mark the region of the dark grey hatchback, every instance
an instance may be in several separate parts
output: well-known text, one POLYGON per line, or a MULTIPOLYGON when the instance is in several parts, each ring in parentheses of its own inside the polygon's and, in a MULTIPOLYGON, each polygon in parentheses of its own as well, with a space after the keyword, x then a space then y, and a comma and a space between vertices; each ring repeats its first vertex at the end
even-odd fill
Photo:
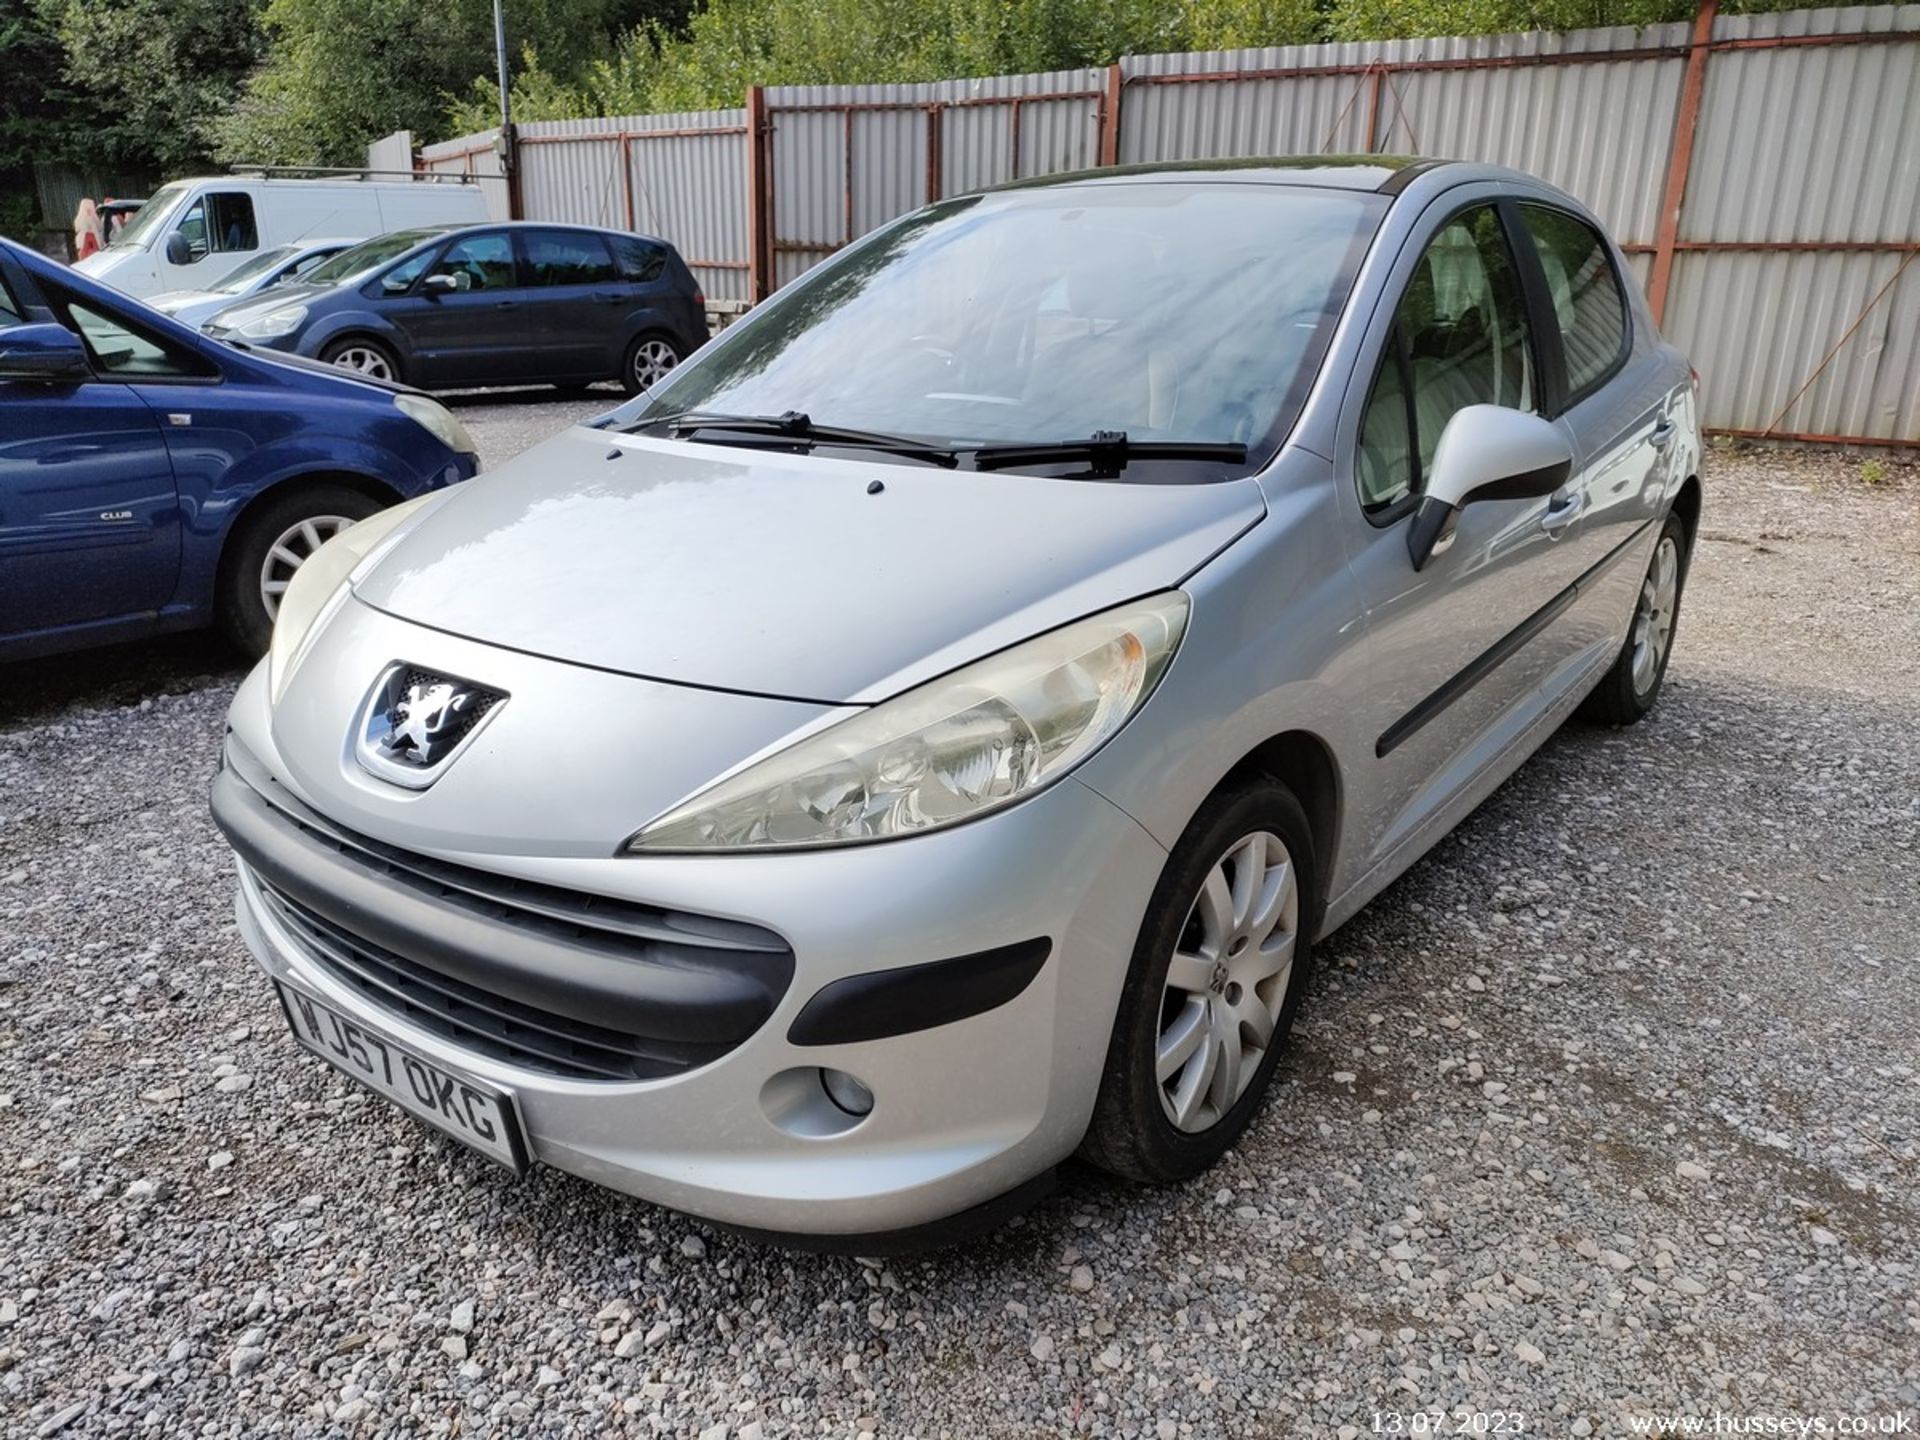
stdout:
POLYGON ((617 378, 630 394, 652 385, 707 339, 704 296, 685 262, 668 242, 631 233, 535 223, 504 223, 470 227, 413 229, 383 235, 343 252, 310 273, 307 283, 282 286, 219 310, 201 327, 210 336, 317 358, 379 378, 430 388, 527 383, 582 385, 617 378))

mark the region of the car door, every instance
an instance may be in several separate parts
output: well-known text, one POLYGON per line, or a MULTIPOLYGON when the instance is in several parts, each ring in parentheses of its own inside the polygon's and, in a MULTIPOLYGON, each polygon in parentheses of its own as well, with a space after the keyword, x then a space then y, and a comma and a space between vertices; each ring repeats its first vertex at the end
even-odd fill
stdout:
POLYGON ((1522 199, 1514 207, 1532 248, 1543 334, 1558 352, 1557 408, 1571 434, 1583 512, 1563 544, 1579 561, 1585 579, 1581 603, 1568 618, 1591 641, 1618 640, 1617 626, 1626 622, 1656 536, 1654 523, 1668 490, 1668 470, 1679 428, 1673 407, 1681 402, 1688 376, 1664 355, 1651 335, 1636 337, 1632 309, 1611 248, 1591 222, 1558 205, 1522 199))
POLYGON ((516 232, 529 285, 529 347, 542 379, 596 380, 619 374, 628 313, 634 308, 639 288, 619 271, 605 241, 592 231, 536 228, 516 232))
POLYGON ((181 212, 160 248, 161 289, 204 289, 261 248, 252 195, 243 190, 208 190, 195 197, 181 212))
POLYGON ((1555 625, 1580 565, 1561 543, 1581 507, 1571 484, 1547 498, 1478 501, 1459 510, 1452 539, 1416 573, 1410 560, 1406 533, 1447 421, 1466 405, 1491 404, 1539 413, 1548 392, 1515 245, 1514 216, 1490 187, 1472 187, 1436 204, 1437 215, 1404 250, 1388 285, 1392 303, 1374 316, 1369 340, 1373 364, 1358 375, 1343 412, 1345 466, 1351 474, 1348 555, 1367 610, 1371 707, 1363 718, 1375 756, 1358 837, 1370 861, 1381 861, 1404 843, 1520 734, 1541 707, 1570 646, 1555 625))
MULTIPOLYGON (((174 596, 180 572, 179 508, 174 475, 158 416, 120 371, 169 361, 163 349, 120 326, 103 309, 53 306, 54 316, 83 335, 93 358, 94 378, 73 382, 0 380, 0 639, 157 611, 174 596)), ((0 348, 7 329, 25 320, 24 286, 0 268, 0 348)))
POLYGON ((425 268, 424 274, 403 294, 374 302, 408 338, 412 355, 410 378, 428 387, 507 383, 531 379, 536 369, 528 360, 527 310, 529 293, 520 280, 511 236, 505 230, 487 230, 456 235, 425 268))

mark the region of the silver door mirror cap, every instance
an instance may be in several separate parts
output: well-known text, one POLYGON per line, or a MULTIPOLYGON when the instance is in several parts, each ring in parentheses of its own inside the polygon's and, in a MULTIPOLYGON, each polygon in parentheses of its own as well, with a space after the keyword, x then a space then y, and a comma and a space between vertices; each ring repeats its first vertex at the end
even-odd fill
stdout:
POLYGON ((1465 406, 1454 414, 1441 435, 1421 499, 1408 530, 1409 552, 1415 571, 1422 569, 1451 530, 1455 515, 1467 504, 1486 501, 1530 499, 1551 495, 1566 483, 1572 468, 1573 453, 1561 427, 1537 415, 1488 403, 1465 406))

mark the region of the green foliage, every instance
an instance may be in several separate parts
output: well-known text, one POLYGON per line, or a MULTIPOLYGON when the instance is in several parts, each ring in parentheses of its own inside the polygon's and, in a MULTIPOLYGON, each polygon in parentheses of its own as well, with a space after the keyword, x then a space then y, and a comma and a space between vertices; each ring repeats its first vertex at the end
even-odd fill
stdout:
POLYGON ((41 0, 44 14, 55 21, 64 52, 63 73, 83 99, 80 116, 88 166, 133 166, 174 174, 203 164, 212 152, 213 131, 262 52, 258 0, 41 0))
POLYGON ((61 74, 62 49, 54 29, 31 0, 0 0, 0 232, 24 239, 33 227, 38 202, 34 197, 32 163, 66 158, 74 135, 70 117, 78 107, 61 74))
POLYGON ((1858 476, 1862 482, 1871 486, 1880 485, 1888 479, 1889 473, 1886 463, 1878 458, 1871 458, 1861 464, 1858 476))
MULTIPOLYGON (((291 164, 362 164, 366 142, 397 129, 410 129, 426 138, 438 133, 451 96, 469 91, 476 76, 493 73, 494 45, 491 0, 268 0, 263 19, 270 46, 268 63, 253 76, 236 108, 219 125, 216 150, 222 161, 291 164)), ((570 73, 610 50, 619 28, 652 12, 623 0, 512 0, 508 7, 510 44, 532 48, 560 73, 570 73)))

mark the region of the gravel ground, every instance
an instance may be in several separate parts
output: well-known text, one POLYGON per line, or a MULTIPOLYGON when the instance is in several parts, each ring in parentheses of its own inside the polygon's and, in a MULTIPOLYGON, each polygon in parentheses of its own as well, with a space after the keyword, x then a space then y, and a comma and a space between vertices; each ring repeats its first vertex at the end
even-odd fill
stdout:
MULTIPOLYGON (((1625 1434, 1646 1413, 1825 1416, 1919 1410, 1920 922, 1920 486, 1902 474, 1869 488, 1836 459, 1716 454, 1701 545, 1663 706, 1632 733, 1570 726, 1449 840, 1326 946, 1273 1102, 1226 1165, 1181 1190, 1145 1192, 1078 1171, 1033 1215, 963 1252, 876 1263, 768 1251, 545 1171, 521 1183, 444 1143, 296 1051, 230 920, 231 864, 206 815, 205 794, 236 669, 210 641, 177 640, 0 672, 0 1428, 11 1434, 630 1434, 738 1440, 777 1436, 1355 1436, 1375 1433, 1375 1411, 1510 1410, 1536 1435, 1625 1434)), ((494 459, 601 405, 487 399, 466 408, 494 459)))

